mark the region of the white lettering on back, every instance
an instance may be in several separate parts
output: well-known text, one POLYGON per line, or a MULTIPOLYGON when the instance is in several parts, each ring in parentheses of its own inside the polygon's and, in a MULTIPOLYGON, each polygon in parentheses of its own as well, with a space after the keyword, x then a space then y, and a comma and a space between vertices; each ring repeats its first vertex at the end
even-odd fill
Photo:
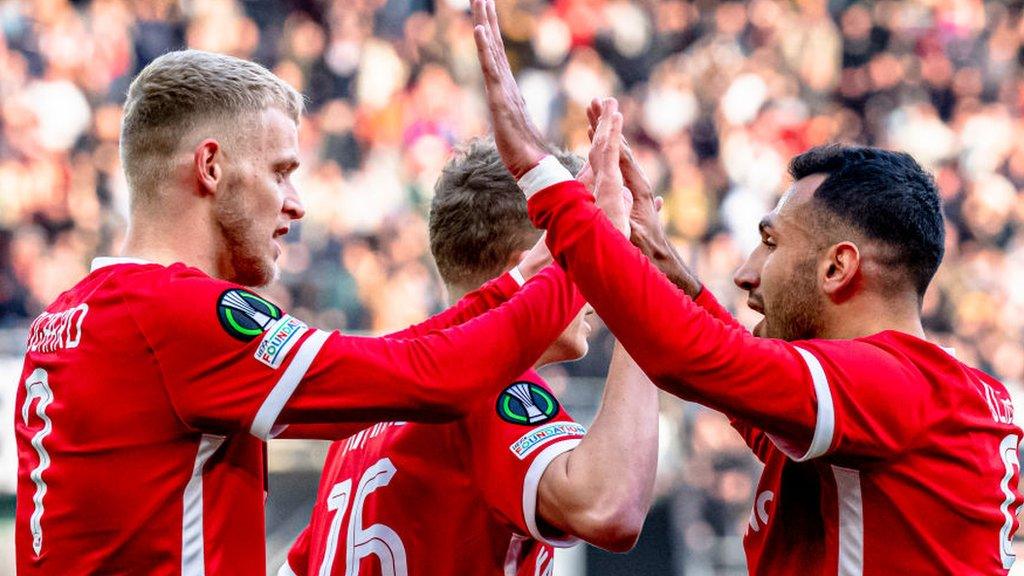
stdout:
POLYGON ((89 309, 87 304, 84 303, 64 311, 53 313, 44 312, 37 317, 30 326, 27 347, 29 352, 50 353, 58 350, 75 348, 80 344, 83 331, 83 323, 89 309))

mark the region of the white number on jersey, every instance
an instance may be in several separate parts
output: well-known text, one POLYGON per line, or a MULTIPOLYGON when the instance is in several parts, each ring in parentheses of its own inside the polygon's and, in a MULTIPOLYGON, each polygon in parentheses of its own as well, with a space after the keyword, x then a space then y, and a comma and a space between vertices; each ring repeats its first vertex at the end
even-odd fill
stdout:
POLYGON ((25 426, 29 425, 30 410, 33 400, 38 400, 34 413, 43 421, 43 427, 31 438, 31 444, 38 454, 39 460, 38 466, 31 471, 30 476, 36 488, 33 498, 33 512, 30 518, 30 526, 33 539, 33 548, 37 556, 41 552, 43 538, 41 520, 44 512, 43 499, 47 491, 47 486, 42 477, 43 472, 50 466, 50 458, 42 442, 52 432, 52 422, 45 412, 47 408, 53 401, 53 394, 49 385, 47 372, 41 368, 36 368, 25 381, 26 396, 21 412, 22 420, 25 426))
MULTIPOLYGON (((359 559, 373 555, 378 556, 383 576, 408 576, 405 548, 398 534, 388 526, 379 523, 363 528, 362 513, 366 497, 377 489, 388 485, 397 470, 389 458, 383 458, 367 469, 359 480, 354 500, 345 543, 346 576, 358 576, 359 559)), ((331 523, 324 558, 319 569, 319 576, 330 576, 338 546, 338 540, 352 488, 352 479, 347 479, 334 485, 327 498, 327 509, 336 512, 331 523)))
POLYGON ((1006 519, 1000 531, 1000 553, 1004 570, 1011 568, 1015 560, 1015 555, 1013 551, 1013 526, 1015 517, 1018 511, 1011 511, 1010 507, 1014 501, 1015 497, 1013 488, 1010 484, 1016 473, 1020 471, 1018 448, 1019 439, 1016 434, 1010 434, 1003 439, 1000 445, 1000 457, 1005 467, 1005 474, 1000 484, 1001 490, 1006 498, 999 508, 1006 519))

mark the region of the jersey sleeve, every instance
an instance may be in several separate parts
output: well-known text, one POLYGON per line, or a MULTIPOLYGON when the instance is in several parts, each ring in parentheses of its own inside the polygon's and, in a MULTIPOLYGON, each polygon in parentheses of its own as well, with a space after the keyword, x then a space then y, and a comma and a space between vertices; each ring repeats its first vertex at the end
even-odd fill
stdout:
POLYGON ((182 420, 194 429, 227 433, 245 429, 263 440, 287 424, 369 423, 392 420, 440 422, 459 418, 484 395, 529 367, 578 312, 577 293, 558 267, 551 267, 531 279, 511 300, 460 325, 433 331, 414 339, 353 337, 311 328, 250 291, 200 275, 176 275, 154 288, 161 296, 134 303, 134 316, 153 350, 170 399, 182 420))
POLYGON ((670 283, 601 213, 584 187, 568 179, 551 185, 527 201, 534 224, 548 231, 547 241, 556 262, 566 268, 573 281, 634 359, 658 386, 680 397, 707 405, 739 420, 756 423, 789 457, 800 460, 821 456, 835 449, 866 455, 901 449, 909 434, 922 424, 917 418, 927 397, 919 376, 896 357, 866 342, 846 341, 794 343, 755 337, 741 328, 719 320, 670 283))
POLYGON ((530 371, 509 384, 498 394, 470 413, 463 423, 473 477, 485 503, 495 516, 501 519, 519 533, 556 547, 569 547, 579 542, 576 538, 541 533, 536 516, 538 483, 548 465, 558 456, 576 447, 587 431, 567 414, 546 384, 535 372, 530 371))
POLYGON ((286 560, 279 569, 277 576, 306 576, 308 573, 308 568, 310 556, 310 528, 308 525, 299 535, 294 542, 288 552, 286 560))
POLYGON ((512 297, 521 286, 515 275, 511 273, 506 273, 486 283, 478 289, 467 294, 454 305, 418 324, 388 335, 393 338, 414 338, 422 336, 434 330, 438 330, 460 324, 485 312, 505 302, 512 297))
MULTIPOLYGON (((511 273, 506 273, 486 283, 478 289, 466 295, 454 305, 420 323, 387 335, 391 338, 407 339, 421 337, 435 330, 440 330, 460 324, 485 312, 505 302, 522 286, 511 273)), ((350 436, 365 427, 366 423, 339 423, 337 424, 296 424, 285 427, 274 437, 284 439, 338 439, 350 436)))
MULTIPOLYGON (((772 449, 772 445, 770 440, 763 431, 748 421, 730 417, 729 421, 731 426, 740 434, 744 441, 761 462, 766 462, 769 454, 772 449)), ((745 329, 720 303, 709 290, 704 286, 693 302, 698 305, 716 319, 727 325, 741 329, 745 329)))

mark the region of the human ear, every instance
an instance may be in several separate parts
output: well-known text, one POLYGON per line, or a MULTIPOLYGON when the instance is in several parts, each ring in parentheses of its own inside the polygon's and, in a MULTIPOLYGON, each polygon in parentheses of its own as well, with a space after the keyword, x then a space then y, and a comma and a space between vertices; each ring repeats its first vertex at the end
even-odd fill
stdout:
POLYGON ((197 146, 194 152, 193 166, 196 180, 197 192, 201 195, 212 195, 216 193, 218 185, 222 177, 222 169, 220 164, 222 157, 219 143, 213 139, 205 139, 197 146))
POLYGON ((849 295, 856 283, 861 267, 861 258, 860 251, 853 242, 844 241, 829 247, 826 253, 826 258, 822 265, 824 270, 821 278, 823 291, 832 298, 843 299, 849 295))

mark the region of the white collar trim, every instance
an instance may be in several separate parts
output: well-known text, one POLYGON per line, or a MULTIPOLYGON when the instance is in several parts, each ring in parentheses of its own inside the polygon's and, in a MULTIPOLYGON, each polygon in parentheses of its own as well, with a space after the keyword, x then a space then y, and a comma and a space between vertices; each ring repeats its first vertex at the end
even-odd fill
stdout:
POLYGON ((105 267, 120 264, 151 264, 152 262, 143 259, 127 257, 97 257, 92 260, 90 272, 92 272, 105 267))

